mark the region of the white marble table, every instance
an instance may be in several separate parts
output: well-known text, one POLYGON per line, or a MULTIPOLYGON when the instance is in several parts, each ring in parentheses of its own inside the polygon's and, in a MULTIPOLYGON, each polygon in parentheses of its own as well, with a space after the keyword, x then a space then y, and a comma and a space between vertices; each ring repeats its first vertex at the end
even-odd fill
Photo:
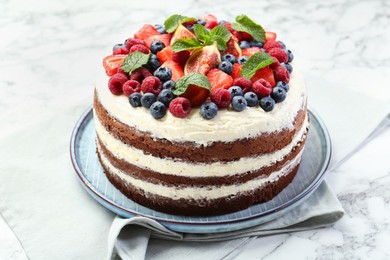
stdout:
MULTIPOLYGON (((161 22, 172 13, 190 14, 198 17, 211 12, 224 19, 233 19, 237 14, 245 13, 263 25, 267 30, 279 32, 280 37, 294 53, 303 73, 320 73, 327 79, 364 94, 382 100, 390 100, 390 6, 385 0, 371 1, 334 0, 323 2, 301 1, 228 1, 224 0, 212 1, 124 1, 58 1, 41 0, 32 2, 7 0, 0 3, 0 120, 0 141, 14 132, 27 129, 29 125, 48 115, 57 113, 67 107, 90 104, 92 93, 92 83, 101 60, 112 48, 113 43, 121 41, 128 37, 142 24, 152 21, 161 22)), ((390 165, 390 132, 389 128, 373 140, 337 170, 328 175, 327 180, 338 196, 346 212, 345 217, 332 227, 304 232, 271 236, 248 244, 240 254, 236 255, 236 259, 285 259, 294 251, 294 259, 390 259, 390 249, 385 242, 390 240, 390 165)), ((5 223, 0 222, 0 259, 25 259, 24 255, 14 237, 9 232, 5 223)))

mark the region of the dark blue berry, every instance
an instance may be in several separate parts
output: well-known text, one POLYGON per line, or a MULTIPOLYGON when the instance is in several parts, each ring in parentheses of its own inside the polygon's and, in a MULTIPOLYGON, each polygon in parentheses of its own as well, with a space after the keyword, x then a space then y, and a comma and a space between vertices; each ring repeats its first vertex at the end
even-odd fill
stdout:
POLYGON ((161 64, 157 56, 158 55, 152 54, 151 53, 148 63, 148 69, 149 67, 150 71, 154 71, 161 66, 161 64))
POLYGON ((286 68, 290 74, 292 73, 293 69, 292 65, 288 63, 280 63, 280 65, 286 68))
POLYGON ((163 89, 159 94, 157 98, 157 100, 161 102, 167 107, 168 107, 170 103, 175 97, 171 90, 167 89, 163 89))
POLYGON ((230 54, 226 54, 222 56, 222 61, 228 61, 232 64, 236 63, 236 59, 234 55, 230 54))
POLYGON ((219 64, 218 69, 228 74, 231 74, 233 69, 233 64, 228 61, 223 61, 219 64))
POLYGON ((157 52, 158 52, 165 48, 165 44, 161 41, 160 40, 156 40, 152 42, 150 46, 150 50, 153 54, 157 54, 157 52))
POLYGON ((245 98, 242 96, 234 96, 231 103, 233 110, 240 112, 244 110, 247 106, 247 102, 245 98))
POLYGON ((286 92, 284 88, 280 87, 274 87, 272 90, 271 97, 276 101, 274 102, 279 103, 285 100, 286 96, 286 92))
POLYGON ((142 105, 141 102, 142 95, 140 93, 136 92, 135 92, 131 94, 128 99, 129 99, 129 102, 131 106, 136 107, 140 107, 142 105))
POLYGON ((289 50, 287 50, 288 58, 288 62, 291 62, 294 58, 294 57, 293 53, 289 50))
POLYGON ((286 46, 282 41, 278 41, 281 45, 282 49, 286 50, 286 46))
POLYGON ((238 58, 238 62, 239 64, 243 64, 250 58, 248 56, 242 56, 238 58))
POLYGON ((279 87, 283 88, 287 93, 289 90, 289 85, 286 83, 282 81, 278 81, 275 86, 275 87, 279 87))
POLYGON ((194 26, 192 25, 190 25, 186 27, 188 30, 193 31, 194 30, 194 26))
POLYGON ((174 86, 175 86, 175 82, 173 80, 169 80, 165 82, 164 81, 162 88, 165 89, 173 90, 174 86))
POLYGON ((154 27, 160 34, 165 34, 167 33, 164 26, 160 24, 155 24, 154 27))
POLYGON ((269 96, 268 96, 261 98, 259 102, 260 107, 265 111, 267 112, 272 111, 275 105, 275 101, 269 96))
POLYGON ((248 41, 241 41, 239 44, 239 46, 241 49, 245 49, 251 47, 248 41))
POLYGON ((126 48, 126 46, 123 42, 123 44, 121 43, 119 44, 115 44, 113 47, 113 51, 120 48, 126 48))
POLYGON ((241 87, 237 86, 233 86, 228 89, 228 90, 230 93, 232 97, 232 98, 236 96, 243 96, 243 92, 241 87))
POLYGON ((216 116, 218 112, 218 108, 216 104, 212 102, 206 102, 202 104, 200 108, 200 114, 201 114, 203 118, 207 119, 211 119, 215 117, 216 116))
POLYGON ((154 72, 154 76, 155 76, 161 80, 163 82, 170 80, 172 76, 172 74, 171 70, 167 67, 160 67, 154 72))
POLYGON ((247 103, 247 104, 249 107, 253 107, 257 105, 258 103, 258 97, 255 93, 250 91, 250 92, 245 93, 244 98, 246 99, 247 103))
POLYGON ((250 41, 249 43, 250 47, 257 47, 262 48, 263 47, 263 43, 253 40, 254 41, 250 41))
POLYGON ((224 24, 228 22, 224 20, 220 20, 218 23, 219 25, 223 25, 224 24))
POLYGON ((162 102, 156 101, 150 106, 149 110, 151 114, 155 119, 159 119, 163 117, 166 113, 167 108, 166 107, 162 102))
POLYGON ((201 19, 197 19, 195 22, 195 24, 199 24, 205 26, 207 22, 205 20, 201 19))
POLYGON ((147 93, 143 94, 140 101, 141 101, 142 106, 146 108, 150 108, 150 107, 156 100, 156 98, 154 94, 152 93, 147 93))

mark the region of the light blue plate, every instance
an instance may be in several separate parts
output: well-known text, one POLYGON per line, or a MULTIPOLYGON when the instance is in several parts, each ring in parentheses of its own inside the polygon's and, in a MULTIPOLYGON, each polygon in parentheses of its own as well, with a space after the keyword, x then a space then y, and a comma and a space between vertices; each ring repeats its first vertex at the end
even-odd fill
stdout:
POLYGON ((81 117, 75 127, 72 135, 70 147, 71 159, 76 172, 83 186, 97 201, 110 210, 121 216, 128 218, 137 215, 154 219, 171 230, 189 233, 211 233, 226 232, 246 228, 273 220, 299 205, 313 193, 322 181, 331 157, 331 141, 327 130, 324 124, 316 113, 310 110, 311 126, 298 173, 290 185, 270 201, 252 206, 247 209, 233 213, 208 217, 192 217, 167 214, 150 209, 136 203, 126 197, 111 184, 105 176, 96 154, 95 137, 96 137, 93 120, 92 106, 81 117))

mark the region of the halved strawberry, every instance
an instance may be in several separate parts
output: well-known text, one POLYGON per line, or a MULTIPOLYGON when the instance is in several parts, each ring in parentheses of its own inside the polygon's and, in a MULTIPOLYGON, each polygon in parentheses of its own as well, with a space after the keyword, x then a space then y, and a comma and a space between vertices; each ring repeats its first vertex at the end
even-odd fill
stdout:
POLYGON ((242 65, 238 63, 234 63, 233 66, 233 70, 231 74, 230 74, 233 79, 235 79, 241 77, 240 73, 242 65))
POLYGON ((258 52, 262 52, 261 48, 257 47, 249 47, 251 48, 247 48, 243 50, 242 51, 242 56, 247 56, 249 57, 258 52))
POLYGON ((210 83, 212 87, 211 91, 212 93, 217 89, 218 89, 222 88, 227 89, 231 87, 233 83, 233 78, 229 75, 222 71, 218 69, 211 69, 207 74, 207 78, 208 78, 210 83))
POLYGON ((166 61, 171 60, 175 61, 175 62, 179 63, 179 65, 183 66, 186 62, 190 55, 190 52, 188 51, 174 52, 172 51, 170 46, 167 46, 162 50, 157 53, 157 56, 160 62, 163 63, 166 61))
POLYGON ((103 66, 105 70, 107 75, 110 76, 115 75, 113 74, 117 73, 119 67, 121 67, 123 62, 127 55, 120 54, 118 55, 110 55, 104 58, 103 61, 103 66))
POLYGON ((257 71, 253 77, 251 79, 252 82, 254 82, 260 79, 264 79, 270 83, 273 88, 275 85, 275 81, 273 71, 268 66, 257 71))
POLYGON ((170 45, 170 43, 172 35, 170 34, 162 34, 160 35, 155 35, 148 37, 145 41, 147 48, 148 46, 149 48, 153 41, 158 40, 159 40, 164 43, 164 44, 166 47, 170 45))
POLYGON ((171 79, 176 82, 182 77, 184 76, 184 73, 182 67, 176 62, 171 60, 167 60, 160 66, 163 67, 167 67, 171 70, 172 74, 172 78, 171 79))
POLYGON ((141 39, 145 41, 145 40, 151 36, 156 35, 160 35, 160 33, 150 24, 145 24, 139 31, 134 34, 134 38, 137 39, 141 39))
POLYGON ((277 34, 273 32, 266 32, 265 34, 266 38, 266 42, 269 41, 275 41, 275 40, 277 36, 277 34))
POLYGON ((208 15, 200 19, 207 21, 206 22, 206 23, 205 27, 209 29, 212 29, 218 25, 218 21, 217 17, 211 14, 208 14, 208 15))
POLYGON ((180 96, 186 98, 190 101, 192 107, 197 107, 204 103, 210 95, 210 91, 207 89, 194 85, 190 85, 185 92, 180 96))

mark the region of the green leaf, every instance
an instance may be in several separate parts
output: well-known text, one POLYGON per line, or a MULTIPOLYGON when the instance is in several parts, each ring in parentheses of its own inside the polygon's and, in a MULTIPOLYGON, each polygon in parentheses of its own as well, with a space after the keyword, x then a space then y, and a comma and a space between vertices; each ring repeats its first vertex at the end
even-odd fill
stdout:
POLYGON ((180 39, 173 43, 173 44, 171 47, 172 51, 177 52, 183 51, 186 50, 190 50, 200 48, 204 46, 201 43, 195 39, 191 38, 187 38, 183 39, 180 39))
POLYGON ((183 23, 188 22, 194 20, 196 20, 196 18, 183 16, 178 14, 175 14, 166 19, 164 23, 165 29, 168 33, 174 32, 179 24, 179 23, 183 23))
POLYGON ((222 37, 217 35, 213 35, 210 40, 210 44, 207 45, 211 45, 215 42, 217 42, 217 46, 218 50, 226 50, 227 46, 226 42, 222 37))
POLYGON ((178 80, 175 84, 175 89, 173 90, 173 94, 178 96, 186 92, 187 88, 191 85, 195 85, 209 90, 210 92, 211 90, 211 86, 209 81, 207 77, 202 74, 198 72, 193 72, 195 73, 188 74, 178 80))
POLYGON ((150 54, 145 54, 141 52, 134 52, 132 53, 131 53, 125 58, 123 63, 122 66, 123 71, 130 73, 139 68, 147 64, 150 56, 150 54))
POLYGON ((242 65, 240 73, 242 77, 249 79, 251 79, 257 71, 258 70, 263 68, 275 62, 275 60, 267 53, 262 52, 258 52, 253 55, 242 65))
POLYGON ((205 44, 208 43, 211 37, 211 35, 209 31, 203 26, 199 24, 194 24, 194 32, 200 42, 205 43, 205 44))
POLYGON ((234 29, 241 32, 246 32, 248 33, 257 41, 264 43, 266 39, 265 36, 265 31, 261 26, 257 24, 248 17, 249 16, 244 15, 240 15, 236 17, 236 21, 231 24, 233 29, 234 29))
POLYGON ((215 36, 219 36, 220 37, 226 42, 224 43, 228 42, 231 36, 231 34, 227 28, 223 26, 219 25, 215 27, 210 31, 211 35, 215 36))

